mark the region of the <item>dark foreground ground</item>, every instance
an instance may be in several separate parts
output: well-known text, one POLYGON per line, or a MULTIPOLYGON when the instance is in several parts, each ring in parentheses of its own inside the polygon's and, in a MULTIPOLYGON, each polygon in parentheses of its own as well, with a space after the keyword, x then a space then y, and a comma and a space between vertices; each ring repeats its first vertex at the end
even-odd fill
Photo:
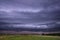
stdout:
POLYGON ((44 35, 46 36, 40 35, 0 35, 0 40, 60 40, 60 36, 48 36, 44 35))

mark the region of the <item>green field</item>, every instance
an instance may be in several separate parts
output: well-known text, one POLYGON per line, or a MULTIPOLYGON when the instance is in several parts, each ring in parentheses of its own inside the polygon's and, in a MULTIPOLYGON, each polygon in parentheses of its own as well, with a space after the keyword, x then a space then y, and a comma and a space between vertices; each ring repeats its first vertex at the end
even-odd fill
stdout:
POLYGON ((35 35, 2 35, 1 37, 0 35, 0 40, 60 40, 60 37, 58 36, 47 36, 35 35))

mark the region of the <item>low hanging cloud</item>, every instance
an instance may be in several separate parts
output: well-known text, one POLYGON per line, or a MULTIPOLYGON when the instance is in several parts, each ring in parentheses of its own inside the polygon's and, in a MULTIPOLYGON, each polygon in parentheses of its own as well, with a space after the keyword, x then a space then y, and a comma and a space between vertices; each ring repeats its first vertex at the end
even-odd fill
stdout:
POLYGON ((35 13, 39 12, 43 9, 39 9, 29 8, 16 8, 18 9, 11 7, 13 8, 7 8, 9 9, 4 8, 0 9, 0 11, 2 11, 7 12, 7 13, 16 11, 21 12, 29 12, 33 13, 31 12, 35 13))
POLYGON ((9 24, 9 25, 6 25, 10 27, 10 26, 13 26, 13 27, 23 27, 24 28, 24 27, 27 27, 27 28, 43 28, 44 29, 44 28, 52 28, 55 27, 56 24, 60 24, 59 22, 60 22, 60 6, 59 5, 60 5, 60 0, 0 0, 0 27, 2 23, 2 25, 6 26, 5 24, 7 23, 7 24, 9 24), (42 23, 43 25, 41 25, 42 23), (4 24, 4 23, 6 23, 4 24), (12 25, 11 25, 12 24, 12 25))

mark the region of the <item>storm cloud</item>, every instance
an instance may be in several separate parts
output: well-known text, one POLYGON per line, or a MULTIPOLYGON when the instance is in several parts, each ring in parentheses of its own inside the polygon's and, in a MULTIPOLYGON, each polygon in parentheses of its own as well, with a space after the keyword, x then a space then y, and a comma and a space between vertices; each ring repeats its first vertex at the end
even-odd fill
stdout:
MULTIPOLYGON (((60 28, 60 4, 60 0, 0 0, 0 27, 2 27, 2 25, 4 29, 6 25, 7 26, 10 27, 10 26, 18 28, 22 27, 23 28, 35 28, 39 29, 40 28, 44 29, 45 27, 45 29, 50 28, 54 29, 56 27, 57 28, 56 30, 58 30, 59 27, 60 28), (58 24, 59 26, 58 29, 57 27, 56 25, 58 24)), ((0 28, 0 29, 1 29, 2 28, 0 28)), ((60 31, 60 30, 59 30, 59 31, 60 31)))

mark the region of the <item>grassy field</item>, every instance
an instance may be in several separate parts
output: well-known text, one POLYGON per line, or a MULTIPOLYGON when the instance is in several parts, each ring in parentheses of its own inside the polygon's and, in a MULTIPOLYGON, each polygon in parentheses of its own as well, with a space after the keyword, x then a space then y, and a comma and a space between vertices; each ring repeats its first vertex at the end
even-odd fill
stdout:
POLYGON ((34 35, 2 35, 1 37, 0 35, 0 40, 60 40, 60 37, 58 36, 46 36, 34 35))

